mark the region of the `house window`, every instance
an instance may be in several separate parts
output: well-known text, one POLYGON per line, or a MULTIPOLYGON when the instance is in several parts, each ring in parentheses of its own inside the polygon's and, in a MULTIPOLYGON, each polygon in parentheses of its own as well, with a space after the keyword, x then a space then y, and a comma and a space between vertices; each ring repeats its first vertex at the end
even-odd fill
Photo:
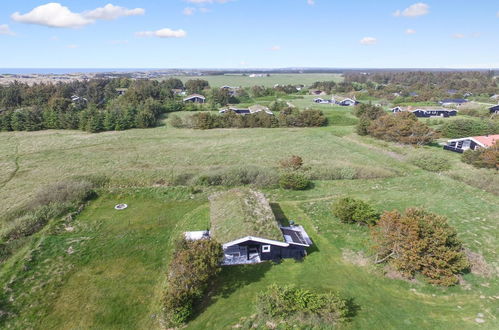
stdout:
POLYGON ((263 253, 267 253, 270 252, 271 248, 271 245, 262 245, 262 251, 263 253))

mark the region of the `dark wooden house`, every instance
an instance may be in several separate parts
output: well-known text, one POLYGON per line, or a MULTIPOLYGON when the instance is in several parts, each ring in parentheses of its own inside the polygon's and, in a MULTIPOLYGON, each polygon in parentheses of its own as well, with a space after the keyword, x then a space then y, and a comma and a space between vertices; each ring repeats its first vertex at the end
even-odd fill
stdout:
POLYGON ((210 197, 210 207, 211 227, 209 232, 188 232, 184 234, 187 239, 201 239, 208 236, 222 244, 224 255, 221 265, 235 265, 259 263, 265 261, 287 258, 302 258, 306 256, 306 248, 313 244, 311 240, 303 227, 298 225, 283 226, 278 223, 267 200, 263 194, 249 189, 233 189, 226 192, 218 193, 210 197))
POLYGON ((491 147, 495 143, 499 143, 499 135, 489 135, 485 136, 480 136, 468 137, 456 139, 449 140, 443 149, 461 153, 467 150, 476 150, 482 148, 487 148, 491 147))
POLYGON ((347 98, 343 100, 338 102, 337 104, 341 106, 354 106, 361 103, 353 99, 347 98))
POLYGON ((203 95, 197 94, 192 94, 183 99, 183 102, 189 103, 187 102, 194 103, 205 103, 206 99, 203 95))
POLYGON ((499 105, 495 105, 497 106, 494 106, 490 108, 489 109, 490 113, 493 114, 499 114, 499 105))
POLYGON ((456 98, 457 99, 445 99, 440 101, 439 104, 443 106, 460 106, 468 102, 468 101, 469 100, 456 98))
POLYGON ((422 118, 437 117, 443 117, 445 118, 458 115, 457 114, 457 110, 451 109, 415 109, 417 110, 413 110, 409 111, 411 112, 418 117, 422 118))

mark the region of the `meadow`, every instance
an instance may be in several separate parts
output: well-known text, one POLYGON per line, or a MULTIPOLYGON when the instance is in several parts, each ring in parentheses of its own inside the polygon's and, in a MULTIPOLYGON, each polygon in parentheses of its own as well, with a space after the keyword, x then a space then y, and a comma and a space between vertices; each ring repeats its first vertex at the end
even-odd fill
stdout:
MULTIPOLYGON (((256 85, 268 87, 272 87, 277 84, 284 85, 302 85, 309 86, 315 82, 320 81, 334 81, 339 82, 343 79, 341 74, 323 73, 325 74, 318 73, 313 74, 270 74, 269 76, 257 77, 251 77, 248 75, 212 75, 200 76, 199 79, 207 80, 211 86, 220 87, 228 84, 233 87, 251 87, 256 85)), ((185 83, 187 80, 196 79, 196 77, 188 76, 173 76, 173 78, 177 78, 181 80, 185 83)))
POLYGON ((314 128, 243 129, 188 130, 172 128, 167 119, 158 128, 93 134, 76 131, 9 132, 0 134, 0 215, 24 204, 45 185, 77 175, 104 175, 110 178, 109 186, 98 191, 99 197, 88 204, 81 214, 74 219, 57 219, 31 238, 0 270, 0 283, 5 290, 0 305, 10 313, 0 328, 66 329, 73 328, 114 329, 160 329, 161 298, 174 239, 187 230, 205 230, 209 225, 208 195, 224 187, 174 187, 169 184, 179 174, 253 165, 268 168, 276 167, 279 159, 299 154, 310 168, 357 167, 370 177, 348 180, 315 180, 311 189, 299 192, 268 188, 263 190, 273 205, 281 221, 293 220, 305 227, 315 244, 302 262, 287 260, 278 264, 266 263, 249 267, 226 267, 186 328, 193 329, 222 329, 249 325, 255 312, 254 301, 257 293, 271 283, 292 284, 319 291, 334 290, 353 299, 358 307, 355 318, 343 327, 350 329, 380 328, 435 329, 495 329, 499 327, 499 284, 498 277, 499 196, 464 178, 481 176, 492 183, 498 174, 476 170, 460 161, 459 155, 445 151, 436 145, 415 149, 359 136, 354 133, 355 118, 348 109, 325 105, 312 105, 310 96, 289 101, 303 108, 309 106, 323 110, 330 120, 328 127, 314 128), (331 213, 331 203, 346 195, 370 201, 379 210, 403 209, 416 206, 447 216, 467 248, 483 256, 491 269, 491 277, 471 273, 463 275, 463 285, 447 288, 432 287, 420 279, 409 281, 384 276, 383 269, 369 262, 370 244, 368 228, 340 223, 331 213), (412 164, 411 159, 428 152, 448 160, 452 168, 442 173, 428 172, 412 164), (123 211, 113 210, 116 203, 127 203, 130 207, 123 211))

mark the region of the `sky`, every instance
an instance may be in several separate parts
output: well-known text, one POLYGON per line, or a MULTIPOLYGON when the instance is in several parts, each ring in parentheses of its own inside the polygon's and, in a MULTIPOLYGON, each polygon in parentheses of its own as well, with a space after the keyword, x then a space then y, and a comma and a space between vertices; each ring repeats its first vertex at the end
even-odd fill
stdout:
POLYGON ((396 0, 116 0, 57 0, 53 2, 37 0, 0 0, 0 67, 5 68, 274 68, 297 67, 364 68, 499 68, 499 0, 430 0, 421 2, 396 0))

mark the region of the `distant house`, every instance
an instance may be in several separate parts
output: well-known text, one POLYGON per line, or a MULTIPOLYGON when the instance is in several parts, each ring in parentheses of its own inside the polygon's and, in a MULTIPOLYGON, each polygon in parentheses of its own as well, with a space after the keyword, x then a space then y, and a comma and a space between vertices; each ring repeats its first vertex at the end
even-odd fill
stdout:
POLYGON ((262 111, 270 115, 273 115, 273 113, 268 107, 257 104, 252 106, 251 106, 248 108, 251 114, 257 113, 262 111))
POLYGON ((411 92, 410 91, 409 96, 413 97, 417 97, 420 95, 416 92, 411 92))
POLYGON ((225 90, 228 91, 229 95, 232 96, 237 96, 237 94, 240 89, 241 88, 235 87, 233 87, 225 85, 225 86, 220 87, 221 90, 225 90))
POLYGON ((499 135, 489 135, 485 136, 468 137, 456 139, 449 140, 443 149, 461 153, 467 150, 475 150, 481 148, 489 148, 495 143, 499 141, 499 135))
POLYGON ((183 102, 200 103, 205 103, 206 99, 203 95, 197 94, 192 94, 183 99, 183 102))
POLYGON ((398 106, 396 107, 391 109, 391 112, 396 113, 404 111, 400 106, 398 106))
POLYGON ((494 106, 490 108, 489 109, 490 113, 493 114, 499 114, 499 105, 495 105, 497 106, 494 106))
POLYGON ((115 91, 118 95, 123 95, 127 92, 128 88, 116 88, 115 91))
POLYGON ((248 108, 239 108, 231 106, 220 110, 219 113, 226 113, 231 111, 237 114, 244 115, 246 115, 258 113, 263 111, 264 112, 269 115, 273 115, 273 112, 269 110, 269 108, 264 106, 258 105, 254 105, 248 108))
POLYGON ((79 95, 74 95, 72 96, 71 97, 71 101, 75 104, 85 104, 89 101, 86 98, 78 96, 79 95))
POLYGON ((185 90, 181 89, 172 89, 173 94, 176 96, 185 96, 186 94, 185 90))
POLYGON ((360 102, 357 101, 349 98, 347 98, 339 102, 337 102, 338 105, 343 106, 354 106, 360 103, 360 102))
POLYGON ((439 101, 439 104, 443 106, 460 106, 468 102, 468 100, 464 99, 446 99, 439 101))
POLYGON ((458 115, 457 114, 457 110, 451 109, 418 109, 414 110, 408 110, 411 112, 416 115, 416 117, 424 118, 431 117, 443 117, 445 118, 458 115))
POLYGON ((334 99, 326 100, 328 99, 316 98, 314 99, 313 100, 314 103, 323 104, 335 104, 335 100, 334 99))
POLYGON ((491 99, 495 100, 499 100, 499 94, 496 94, 492 96, 491 95, 491 99))
POLYGON ((210 196, 210 219, 211 227, 209 231, 188 232, 184 234, 186 239, 202 239, 208 236, 222 244, 224 254, 221 265, 230 265, 253 264, 271 260, 278 260, 284 258, 292 258, 299 259, 307 256, 306 248, 312 245, 312 241, 302 226, 291 225, 283 226, 278 223, 268 201, 262 193, 248 189, 234 189, 210 196))

